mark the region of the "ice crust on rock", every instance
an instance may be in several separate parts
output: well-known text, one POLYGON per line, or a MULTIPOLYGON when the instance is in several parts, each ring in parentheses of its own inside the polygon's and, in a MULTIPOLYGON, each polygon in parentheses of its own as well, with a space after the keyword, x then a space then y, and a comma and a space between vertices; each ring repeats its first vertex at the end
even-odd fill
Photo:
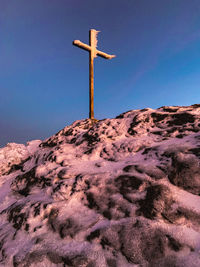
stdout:
POLYGON ((89 119, 77 121, 46 140, 42 141, 36 140, 23 145, 11 143, 0 150, 0 266, 83 266, 87 267, 172 266, 181 267, 185 266, 196 267, 200 265, 200 104, 184 107, 162 107, 156 110, 150 109, 132 110, 122 114, 113 119, 105 119, 93 124, 89 119))

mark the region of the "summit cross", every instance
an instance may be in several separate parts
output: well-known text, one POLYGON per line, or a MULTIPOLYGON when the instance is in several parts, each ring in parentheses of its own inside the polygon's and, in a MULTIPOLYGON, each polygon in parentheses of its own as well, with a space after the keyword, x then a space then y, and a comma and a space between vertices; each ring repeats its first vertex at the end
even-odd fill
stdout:
POLYGON ((81 42, 80 40, 75 40, 73 41, 73 45, 77 46, 87 51, 89 51, 89 118, 93 120, 94 120, 94 58, 98 56, 102 57, 106 59, 111 59, 115 57, 115 55, 110 55, 101 51, 97 50, 97 34, 100 32, 93 29, 92 28, 89 32, 89 45, 86 44, 81 42))

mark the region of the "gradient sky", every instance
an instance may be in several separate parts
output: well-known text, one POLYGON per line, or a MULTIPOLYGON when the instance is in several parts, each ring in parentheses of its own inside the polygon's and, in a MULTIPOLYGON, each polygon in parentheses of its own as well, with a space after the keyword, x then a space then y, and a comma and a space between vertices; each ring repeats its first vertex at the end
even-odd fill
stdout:
POLYGON ((0 135, 0 147, 9 142, 23 143, 29 140, 46 138, 76 120, 88 118, 88 52, 73 46, 71 41, 78 39, 88 44, 89 29, 93 28, 101 31, 98 36, 98 49, 111 54, 116 54, 117 57, 111 60, 100 58, 95 58, 95 117, 99 119, 114 117, 121 113, 129 110, 148 107, 155 108, 165 105, 189 105, 200 102, 200 0, 103 0, 99 1, 91 0, 0 0, 0 135))

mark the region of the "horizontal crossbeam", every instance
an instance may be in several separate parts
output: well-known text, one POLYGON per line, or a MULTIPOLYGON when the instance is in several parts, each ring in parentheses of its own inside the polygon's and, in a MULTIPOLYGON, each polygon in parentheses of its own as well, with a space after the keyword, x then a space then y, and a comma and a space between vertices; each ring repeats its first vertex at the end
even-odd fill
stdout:
MULTIPOLYGON (((73 45, 77 46, 85 50, 90 52, 91 50, 91 46, 90 46, 86 44, 85 44, 79 40, 74 40, 73 43, 73 45)), ((96 53, 97 55, 106 59, 111 59, 115 57, 115 55, 110 55, 101 51, 97 50, 96 49, 96 53)))
POLYGON ((73 43, 73 45, 77 46, 87 51, 91 51, 91 46, 90 46, 86 44, 85 44, 79 40, 74 40, 73 43))

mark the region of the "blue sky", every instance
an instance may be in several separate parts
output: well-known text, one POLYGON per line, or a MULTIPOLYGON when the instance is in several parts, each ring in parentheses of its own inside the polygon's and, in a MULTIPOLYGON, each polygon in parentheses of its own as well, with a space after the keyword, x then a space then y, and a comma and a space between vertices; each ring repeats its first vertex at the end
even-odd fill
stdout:
POLYGON ((88 118, 88 52, 71 45, 76 38, 88 44, 88 31, 93 28, 101 31, 98 36, 98 49, 111 54, 116 54, 117 57, 111 60, 100 58, 95 58, 95 117, 99 119, 116 116, 128 110, 148 107, 155 108, 165 105, 189 105, 200 102, 200 0, 103 0, 99 1, 91 0, 12 0, 6 1, 0 0, 0 147, 9 142, 23 143, 29 140, 46 138, 76 120, 88 118))

